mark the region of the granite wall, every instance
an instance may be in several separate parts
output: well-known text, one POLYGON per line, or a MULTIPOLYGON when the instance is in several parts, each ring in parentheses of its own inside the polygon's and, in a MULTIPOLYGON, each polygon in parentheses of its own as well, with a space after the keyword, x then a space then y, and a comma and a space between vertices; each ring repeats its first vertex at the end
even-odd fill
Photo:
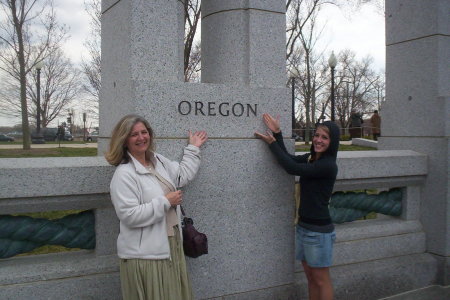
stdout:
POLYGON ((450 139, 450 17, 450 2, 446 0, 427 1, 423 0, 397 0, 386 2, 386 103, 382 108, 383 121, 381 127, 382 137, 379 141, 379 149, 409 149, 429 155, 429 173, 425 184, 421 191, 421 221, 427 236, 426 250, 440 262, 440 284, 450 285, 450 139))
MULTIPOLYGON (((113 125, 125 114, 137 113, 148 119, 155 131, 157 151, 174 160, 180 159, 188 130, 207 130, 210 139, 202 148, 202 165, 197 177, 185 190, 185 209, 194 219, 199 230, 205 232, 209 239, 209 254, 196 259, 188 259, 195 293, 200 298, 211 298, 241 293, 244 298, 257 291, 259 299, 271 299, 275 294, 289 295, 293 280, 293 230, 292 223, 294 178, 288 175, 279 167, 264 143, 253 136, 255 130, 263 130, 262 113, 269 112, 281 115, 284 135, 291 136, 289 91, 285 86, 285 1, 202 1, 202 83, 187 83, 183 81, 183 8, 179 1, 131 1, 103 1, 102 32, 102 87, 100 107, 100 154, 106 148, 113 125)), ((293 147, 293 141, 287 140, 288 147, 293 147)))

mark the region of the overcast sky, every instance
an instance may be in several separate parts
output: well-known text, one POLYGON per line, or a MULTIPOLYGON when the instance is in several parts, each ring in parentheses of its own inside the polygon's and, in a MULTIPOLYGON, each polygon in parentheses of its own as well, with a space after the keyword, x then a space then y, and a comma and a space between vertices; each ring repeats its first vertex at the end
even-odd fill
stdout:
MULTIPOLYGON (((322 34, 321 38, 324 42, 321 46, 326 48, 325 53, 333 51, 337 54, 341 50, 348 48, 354 50, 359 59, 368 55, 373 56, 375 69, 378 71, 384 71, 385 67, 385 34, 384 17, 373 5, 365 5, 355 14, 351 14, 347 11, 342 11, 338 8, 333 6, 327 6, 320 13, 320 20, 326 23, 326 28, 322 34)), ((75 64, 81 61, 82 55, 86 54, 83 44, 89 34, 89 27, 90 19, 84 9, 83 0, 55 0, 55 6, 59 20, 70 28, 70 37, 64 47, 65 52, 75 64)), ((9 126, 20 123, 20 119, 9 119, 0 117, 0 126, 9 126)))
POLYGON ((323 37, 324 46, 329 52, 333 50, 336 54, 340 51, 348 48, 353 50, 359 59, 368 55, 372 56, 374 60, 374 64, 376 71, 385 71, 385 23, 384 16, 374 5, 364 5, 355 13, 350 15, 349 11, 341 11, 337 6, 328 6, 320 12, 320 20, 327 23, 322 35, 323 37))

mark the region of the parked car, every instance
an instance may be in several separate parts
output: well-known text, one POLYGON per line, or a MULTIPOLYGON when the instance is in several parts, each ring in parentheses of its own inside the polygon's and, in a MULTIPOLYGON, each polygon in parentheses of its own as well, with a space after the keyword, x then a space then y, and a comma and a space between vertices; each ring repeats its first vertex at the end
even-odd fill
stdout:
POLYGON ((23 136, 22 132, 18 131, 15 131, 5 134, 11 137, 17 138, 21 138, 23 136))
POLYGON ((4 134, 0 134, 0 141, 14 142, 12 141, 16 140, 14 138, 4 134))
MULTIPOLYGON (((43 137, 45 141, 57 141, 58 139, 58 128, 42 128, 40 132, 43 137)), ((67 130, 66 132, 65 130, 64 135, 61 140, 67 141, 71 141, 73 140, 73 136, 67 130)), ((36 135, 36 131, 33 131, 31 134, 32 140, 36 135)))
POLYGON ((64 135, 63 140, 68 141, 73 141, 73 137, 70 132, 68 132, 66 131, 64 135))
POLYGON ((303 141, 303 137, 299 136, 299 135, 295 133, 294 132, 293 137, 297 143, 298 142, 303 141))
POLYGON ((97 142, 98 140, 99 133, 98 131, 94 131, 90 133, 87 137, 87 141, 92 142, 97 142))

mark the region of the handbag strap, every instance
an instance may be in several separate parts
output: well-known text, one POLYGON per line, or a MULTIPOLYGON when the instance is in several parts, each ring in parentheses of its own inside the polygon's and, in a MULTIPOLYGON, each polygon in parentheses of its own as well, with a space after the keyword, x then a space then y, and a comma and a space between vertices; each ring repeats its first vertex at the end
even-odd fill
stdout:
POLYGON ((180 205, 180 207, 183 217, 185 217, 185 213, 182 205, 180 205))

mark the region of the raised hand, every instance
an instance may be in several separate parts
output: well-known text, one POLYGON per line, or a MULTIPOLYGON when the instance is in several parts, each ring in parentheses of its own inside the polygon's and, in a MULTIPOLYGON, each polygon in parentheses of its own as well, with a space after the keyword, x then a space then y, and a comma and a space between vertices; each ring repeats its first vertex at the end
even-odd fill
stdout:
POLYGON ((193 134, 192 135, 191 131, 188 131, 189 140, 189 144, 191 144, 198 147, 201 147, 207 140, 208 139, 206 131, 197 131, 193 134))
POLYGON ((280 123, 279 119, 280 117, 278 114, 276 118, 273 118, 270 114, 264 113, 263 116, 263 120, 266 126, 274 133, 279 133, 280 131, 280 123))
POLYGON ((262 140, 268 144, 270 144, 276 141, 276 140, 273 136, 271 131, 269 129, 266 134, 264 134, 257 132, 254 133, 255 137, 262 139, 262 140))

